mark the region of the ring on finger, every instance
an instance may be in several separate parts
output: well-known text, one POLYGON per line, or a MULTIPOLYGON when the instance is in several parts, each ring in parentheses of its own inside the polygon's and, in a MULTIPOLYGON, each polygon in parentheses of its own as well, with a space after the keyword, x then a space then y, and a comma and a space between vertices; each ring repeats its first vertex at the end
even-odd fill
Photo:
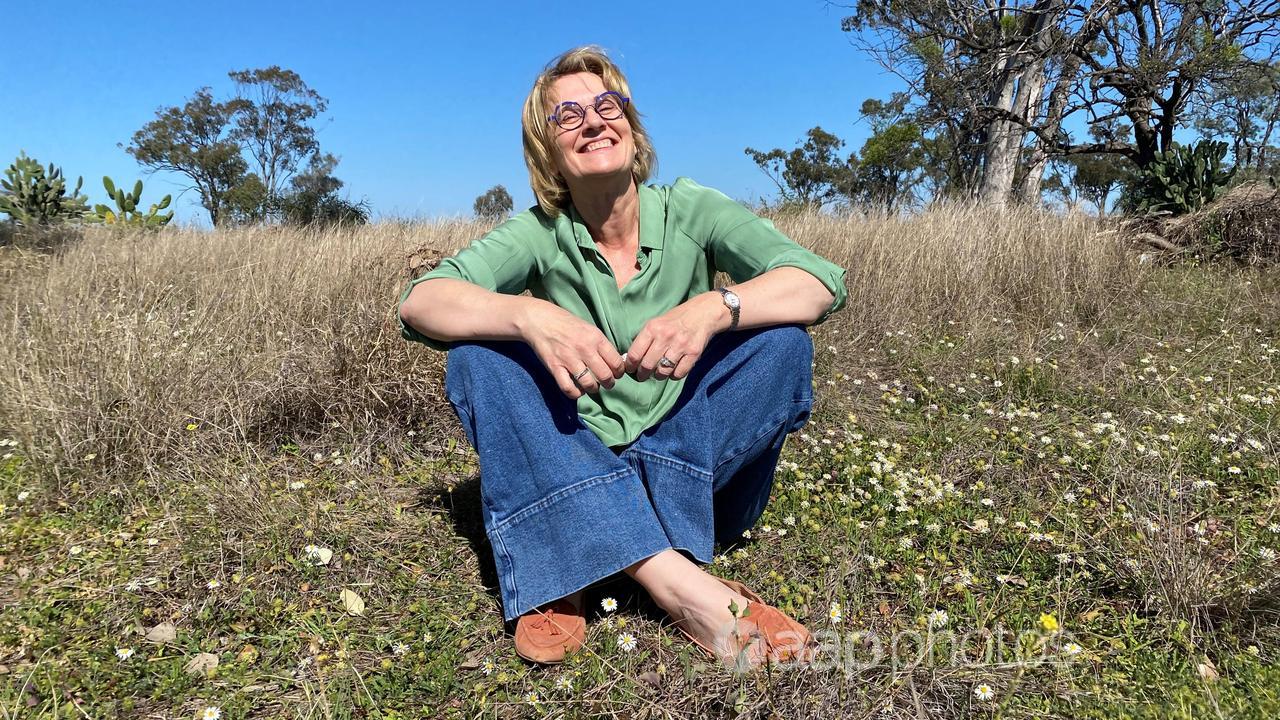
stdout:
POLYGON ((587 367, 575 375, 572 376, 575 382, 579 382, 582 378, 586 374, 590 373, 590 369, 591 368, 587 367))
POLYGON ((659 361, 659 366, 668 368, 672 368, 676 367, 677 363, 669 359, 664 355, 659 361))

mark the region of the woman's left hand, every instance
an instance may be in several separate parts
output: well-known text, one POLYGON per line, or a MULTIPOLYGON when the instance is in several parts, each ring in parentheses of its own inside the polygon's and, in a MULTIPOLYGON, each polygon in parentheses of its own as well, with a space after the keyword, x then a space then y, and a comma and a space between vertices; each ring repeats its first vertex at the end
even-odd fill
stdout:
POLYGON ((652 377, 662 380, 673 379, 679 380, 687 376, 712 337, 729 318, 729 314, 717 292, 699 294, 665 313, 649 320, 637 335, 624 356, 627 373, 634 373, 637 380, 644 381, 652 377), (664 357, 675 363, 674 367, 659 363, 664 357))

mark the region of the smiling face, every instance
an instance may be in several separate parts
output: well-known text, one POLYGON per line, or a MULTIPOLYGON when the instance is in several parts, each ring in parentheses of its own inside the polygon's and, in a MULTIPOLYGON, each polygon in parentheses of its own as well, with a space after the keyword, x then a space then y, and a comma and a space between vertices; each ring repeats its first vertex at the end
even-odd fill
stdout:
POLYGON ((609 186, 616 188, 631 183, 637 186, 649 180, 657 165, 657 156, 640 114, 632 101, 625 104, 623 117, 616 120, 601 120, 595 110, 587 110, 583 125, 567 131, 547 119, 560 102, 571 101, 586 109, 607 89, 626 97, 633 95, 626 77, 601 49, 595 46, 584 46, 571 49, 556 57, 535 79, 521 111, 521 130, 525 164, 529 171, 530 183, 539 207, 549 217, 556 217, 571 204, 574 187, 588 193, 609 186), (607 147, 593 146, 591 153, 584 152, 595 141, 602 141, 607 147))
POLYGON ((550 127, 555 141, 555 162, 560 173, 571 187, 585 180, 602 178, 631 173, 636 151, 631 127, 625 115, 615 120, 604 120, 591 106, 599 95, 609 89, 598 75, 586 71, 558 78, 551 86, 553 108, 566 101, 577 102, 587 113, 581 125, 571 130, 561 129, 553 123, 550 127))

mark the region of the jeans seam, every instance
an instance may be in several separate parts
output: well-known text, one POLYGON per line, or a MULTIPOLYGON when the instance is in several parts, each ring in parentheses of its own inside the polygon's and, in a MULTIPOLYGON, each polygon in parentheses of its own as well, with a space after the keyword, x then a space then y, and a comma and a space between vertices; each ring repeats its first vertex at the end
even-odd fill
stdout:
POLYGON ((756 446, 758 442, 764 438, 775 434, 780 430, 785 430, 789 422, 785 417, 781 420, 770 424, 766 430, 754 438, 740 450, 721 460, 716 466, 717 474, 720 468, 731 462, 735 461, 752 448, 756 446))
POLYGON ((519 590, 515 578, 514 558, 508 550, 500 532, 496 528, 489 533, 490 541, 494 548, 500 551, 505 561, 505 568, 500 582, 505 581, 506 586, 510 588, 513 604, 519 606, 519 590))
POLYGON ((646 450, 631 450, 633 455, 642 456, 659 464, 668 466, 695 476, 701 479, 709 482, 713 480, 714 475, 684 461, 665 455, 646 450))
POLYGON ((572 485, 564 487, 513 513, 508 517, 493 524, 493 532, 498 532, 505 528, 518 523, 527 517, 559 501, 599 484, 612 481, 634 472, 632 468, 628 467, 607 474, 584 479, 572 485))

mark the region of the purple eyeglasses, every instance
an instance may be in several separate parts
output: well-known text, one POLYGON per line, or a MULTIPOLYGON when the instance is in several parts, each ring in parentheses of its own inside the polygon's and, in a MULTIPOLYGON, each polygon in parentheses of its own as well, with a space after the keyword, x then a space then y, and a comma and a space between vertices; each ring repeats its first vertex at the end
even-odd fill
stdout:
MULTIPOLYGON (((569 130, 575 129, 584 123, 588 110, 578 103, 571 101, 566 101, 557 105, 553 113, 547 117, 548 122, 553 122, 562 129, 569 130)), ((594 108, 601 118, 605 120, 616 120, 623 116, 624 109, 630 99, 615 91, 607 91, 597 96, 588 108, 594 108)))

